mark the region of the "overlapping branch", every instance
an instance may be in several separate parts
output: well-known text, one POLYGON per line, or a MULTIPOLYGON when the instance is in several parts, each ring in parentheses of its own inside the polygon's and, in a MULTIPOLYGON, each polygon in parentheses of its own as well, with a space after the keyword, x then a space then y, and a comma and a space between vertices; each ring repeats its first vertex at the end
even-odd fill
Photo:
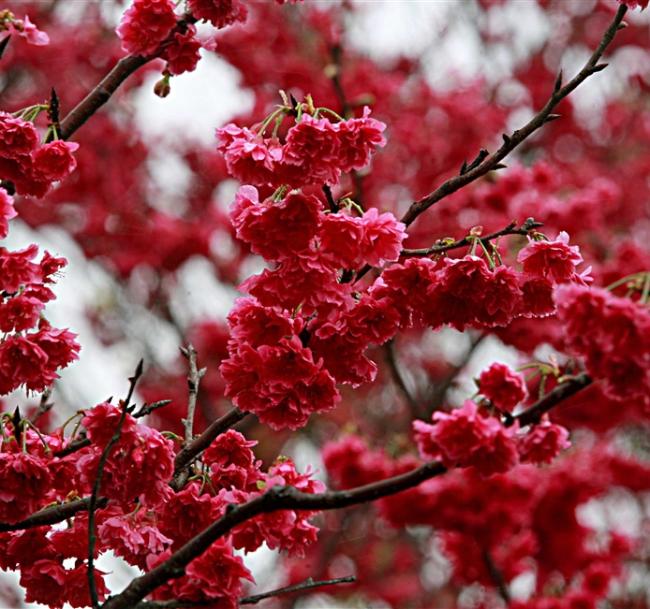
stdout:
POLYGON ((562 71, 558 76, 552 93, 545 105, 529 122, 509 135, 503 134, 503 143, 499 149, 490 155, 484 148, 469 165, 465 163, 457 176, 449 179, 428 195, 413 203, 401 219, 407 226, 413 223, 417 217, 433 205, 493 170, 504 167, 500 162, 523 142, 545 124, 560 117, 552 112, 557 105, 589 77, 605 68, 608 64, 599 62, 603 54, 614 38, 618 30, 624 28, 623 18, 627 10, 627 6, 622 4, 618 9, 613 20, 605 32, 598 46, 578 74, 566 84, 562 86, 562 71))

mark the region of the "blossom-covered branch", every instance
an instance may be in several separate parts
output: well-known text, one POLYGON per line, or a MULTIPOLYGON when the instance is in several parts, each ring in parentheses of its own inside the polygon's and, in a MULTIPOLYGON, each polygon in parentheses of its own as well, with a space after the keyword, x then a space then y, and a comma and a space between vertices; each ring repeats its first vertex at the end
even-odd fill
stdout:
POLYGON ((503 134, 503 145, 491 155, 482 151, 469 166, 464 165, 459 175, 449 179, 428 195, 413 203, 401 219, 404 224, 408 226, 422 213, 439 201, 493 170, 501 167, 501 161, 525 140, 545 124, 558 118, 553 112, 557 105, 591 75, 604 69, 607 65, 598 63, 607 48, 613 40, 618 30, 623 27, 623 19, 628 7, 622 4, 618 9, 613 20, 605 32, 598 46, 579 73, 566 84, 562 86, 562 72, 558 75, 553 92, 543 108, 526 124, 509 135, 503 134))
POLYGON ((528 218, 522 225, 518 227, 516 222, 512 222, 504 228, 484 236, 476 235, 470 235, 458 240, 447 242, 443 240, 428 248, 414 249, 405 249, 401 251, 401 257, 414 257, 429 256, 437 254, 441 254, 459 248, 470 246, 478 240, 484 245, 500 237, 510 235, 518 235, 527 236, 533 231, 542 226, 542 222, 537 222, 532 218, 528 218))

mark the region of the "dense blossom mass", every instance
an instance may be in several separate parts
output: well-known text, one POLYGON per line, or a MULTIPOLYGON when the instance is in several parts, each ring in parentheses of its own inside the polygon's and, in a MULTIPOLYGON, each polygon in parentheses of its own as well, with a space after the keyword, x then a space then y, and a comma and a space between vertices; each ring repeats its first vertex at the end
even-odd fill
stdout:
MULTIPOLYGON (((476 37, 487 58, 509 57, 477 79, 452 78, 443 89, 433 85, 426 56, 374 60, 355 45, 366 10, 363 3, 253 2, 246 0, 108 0, 104 3, 10 2, 0 9, 0 347, 0 570, 17 572, 20 591, 0 580, 0 603, 123 609, 182 605, 229 609, 267 597, 324 592, 330 605, 478 609, 585 609, 647 607, 648 528, 650 379, 650 265, 647 213, 650 199, 650 39, 647 22, 624 11, 648 6, 647 0, 597 0, 589 10, 558 0, 531 3, 538 21, 552 25, 542 46, 517 53, 521 6, 514 0, 479 0, 448 11, 472 10, 476 37), (56 327, 52 301, 70 286, 64 257, 35 243, 13 244, 19 223, 69 241, 89 259, 109 287, 85 315, 105 352, 123 359, 134 342, 146 359, 128 380, 128 394, 85 402, 62 372, 85 353, 74 329, 56 327), (167 98, 206 56, 214 53, 236 73, 252 102, 219 127, 208 149, 184 137, 151 145, 131 115, 135 95, 158 79, 150 93, 167 98), (588 112, 568 94, 608 64, 615 81, 588 112), (263 548, 274 552, 276 590, 257 587, 249 554, 263 548), (582 56, 586 47, 595 53, 571 82, 558 73, 562 57, 582 56), (111 589, 109 560, 132 566, 139 573, 121 590, 111 589), (203 299, 219 310, 216 293, 234 295, 224 318, 199 316, 203 299), (183 176, 170 192, 161 177, 170 162, 183 176), (177 359, 167 357, 163 343, 183 343, 177 359)), ((431 49, 450 48, 457 20, 448 16, 431 49)))

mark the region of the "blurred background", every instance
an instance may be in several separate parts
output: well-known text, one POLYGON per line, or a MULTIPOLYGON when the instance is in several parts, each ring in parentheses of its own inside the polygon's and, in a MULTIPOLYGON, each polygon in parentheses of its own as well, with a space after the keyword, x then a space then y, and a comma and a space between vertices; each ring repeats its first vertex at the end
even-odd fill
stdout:
MULTIPOLYGON (((20 199, 5 247, 15 249, 33 242, 70 261, 55 289, 58 298, 46 308, 49 321, 78 333, 81 358, 61 374, 49 399, 56 405, 45 416, 53 427, 74 412, 126 392, 129 377, 141 356, 147 371, 138 393, 141 400, 173 399, 154 419, 161 428, 178 430, 186 399, 186 368, 178 347, 191 340, 208 372, 201 386, 199 428, 229 408, 217 367, 226 354, 228 333, 225 319, 242 281, 265 266, 236 239, 227 216, 236 188, 215 148, 215 129, 232 120, 243 126, 260 122, 279 100, 278 89, 288 90, 299 99, 311 92, 318 104, 353 113, 370 104, 375 117, 387 123, 388 144, 368 169, 340 187, 368 205, 401 215, 413 200, 428 193, 484 147, 494 150, 504 132, 522 125, 547 100, 560 67, 568 79, 582 67, 618 7, 614 0, 317 1, 281 6, 269 1, 250 2, 249 22, 218 31, 216 51, 203 51, 196 71, 172 78, 170 95, 162 100, 153 93, 163 66, 154 60, 127 81, 105 107, 73 136, 80 143, 78 171, 45 199, 20 199)), ((563 116, 522 146, 498 177, 488 176, 424 215, 411 229, 409 247, 427 246, 442 237, 461 237, 478 224, 487 232, 534 215, 549 236, 568 229, 601 286, 650 264, 650 11, 635 11, 626 17, 631 26, 616 39, 607 58, 609 67, 583 84, 557 111, 563 116)), ((495 359, 516 366, 531 360, 559 362, 557 330, 551 322, 523 322, 495 332, 445 330, 404 336, 370 356, 380 365, 377 381, 356 391, 345 389, 343 406, 297 433, 272 432, 252 422, 244 433, 260 442, 258 456, 268 462, 280 453, 293 457, 302 469, 310 465, 326 480, 319 448, 344 431, 353 432, 399 456, 408 444, 410 419, 461 403, 477 391, 473 378, 495 359)), ((479 606, 482 590, 455 581, 453 561, 421 526, 397 533, 367 512, 324 519, 320 559, 331 565, 328 574, 375 573, 375 585, 338 601, 323 593, 277 604, 282 607, 360 607, 479 606)), ((11 43, 1 61, 0 108, 10 112, 47 99, 52 86, 58 91, 64 116, 123 55, 113 31, 127 3, 108 0, 42 0, 5 2, 19 17, 25 13, 52 38, 48 48, 11 43)), ((605 406, 593 417, 577 402, 560 420, 588 445, 611 441, 645 455, 649 445, 642 411, 605 406)), ((645 490, 609 493, 607 489, 581 504, 581 522, 591 527, 639 534, 647 525, 649 501, 645 490)), ((261 591, 283 584, 297 565, 268 551, 247 556, 261 591)), ((632 566, 624 591, 639 604, 606 606, 646 606, 649 580, 644 552, 632 566)), ((109 582, 118 590, 133 574, 123 562, 104 557, 99 566, 114 572, 109 582)), ((3 410, 38 408, 39 397, 18 392, 1 400, 3 410)), ((525 572, 512 582, 512 596, 526 598, 534 587, 534 577, 525 572)), ((10 599, 14 580, 8 576, 6 594, 10 599)), ((13 607, 28 607, 16 596, 13 607)))

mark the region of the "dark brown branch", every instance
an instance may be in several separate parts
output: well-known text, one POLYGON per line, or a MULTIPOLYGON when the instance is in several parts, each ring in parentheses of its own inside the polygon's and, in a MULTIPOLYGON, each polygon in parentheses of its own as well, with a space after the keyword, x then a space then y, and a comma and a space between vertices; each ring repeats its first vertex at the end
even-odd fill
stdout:
MULTIPOLYGON (((356 577, 352 576, 344 577, 326 580, 314 581, 311 577, 301 583, 246 597, 239 599, 239 605, 250 604, 256 604, 266 599, 296 592, 301 592, 332 585, 336 585, 356 582, 356 577)), ((172 599, 161 601, 143 601, 137 604, 135 609, 180 609, 194 607, 213 606, 216 601, 187 601, 172 599)))
MULTIPOLYGON (((401 257, 421 257, 444 253, 448 251, 472 245, 476 238, 470 235, 458 240, 450 242, 440 242, 428 248, 414 249, 404 249, 401 253, 401 257)), ((515 221, 502 229, 489 234, 479 239, 486 247, 488 243, 503 236, 514 235, 520 235, 524 236, 528 235, 533 231, 542 226, 542 223, 536 221, 532 218, 528 218, 519 228, 515 221)))
POLYGON ((403 375, 397 359, 394 340, 389 340, 384 346, 386 356, 386 360, 395 384, 404 397, 414 418, 418 418, 422 415, 419 401, 416 398, 411 392, 407 385, 406 380, 403 375))
POLYGON ((478 347, 487 336, 484 332, 472 338, 468 348, 459 362, 453 366, 449 373, 434 386, 428 397, 426 409, 425 418, 430 418, 433 412, 441 408, 443 404, 448 392, 457 379, 459 374, 467 365, 478 347))
POLYGON ((175 460, 175 472, 172 487, 177 490, 182 487, 182 483, 179 479, 183 476, 183 471, 192 461, 197 456, 210 445, 213 440, 221 433, 229 429, 248 415, 248 413, 243 412, 236 408, 233 408, 227 413, 210 424, 201 435, 197 437, 177 454, 175 460))
POLYGON ((534 404, 528 409, 513 417, 513 421, 518 421, 521 426, 531 425, 539 422, 542 416, 558 404, 582 390, 593 382, 591 378, 587 374, 583 373, 569 379, 557 386, 534 404))
POLYGON ((489 574, 506 606, 510 605, 511 597, 507 584, 502 573, 493 561, 491 554, 487 550, 483 550, 482 554, 484 562, 489 574))
POLYGON ((63 139, 69 139, 99 108, 105 104, 124 81, 141 67, 153 59, 153 57, 129 56, 119 60, 117 63, 92 91, 61 121, 59 137, 63 139))
MULTIPOLYGON (((90 498, 84 498, 61 504, 47 507, 33 514, 21 521, 14 523, 0 523, 0 532, 17 531, 42 526, 55 524, 66 520, 79 512, 88 510, 90 498)), ((107 501, 104 497, 97 500, 97 507, 104 507, 107 501)))
POLYGON ((143 575, 135 579, 119 594, 107 600, 102 609, 130 609, 146 596, 168 580, 182 576, 186 565, 207 550, 212 543, 228 533, 236 526, 258 515, 285 509, 302 510, 333 510, 376 500, 416 486, 424 481, 444 473, 447 469, 439 462, 430 462, 409 472, 377 482, 348 490, 327 492, 319 494, 308 494, 300 492, 293 487, 274 487, 262 495, 246 503, 233 506, 218 520, 185 544, 167 560, 143 575))
POLYGON ((577 75, 565 85, 561 87, 561 76, 557 79, 555 88, 544 107, 525 125, 508 136, 504 134, 502 146, 494 153, 486 157, 473 168, 467 167, 465 172, 446 181, 430 194, 412 204, 401 220, 408 226, 422 213, 437 202, 455 192, 491 171, 497 169, 503 159, 507 156, 518 146, 546 123, 556 118, 553 112, 557 105, 591 75, 604 69, 607 64, 597 64, 619 29, 627 9, 626 5, 620 5, 612 22, 604 33, 600 43, 587 62, 577 75))
POLYGON ((239 602, 240 605, 251 604, 256 604, 265 599, 296 592, 302 592, 331 585, 336 585, 356 582, 356 577, 351 576, 332 579, 316 581, 310 578, 301 583, 281 588, 267 592, 242 598, 239 602))
POLYGON ((91 445, 91 440, 86 437, 81 437, 69 443, 69 445, 54 453, 54 457, 64 457, 75 452, 84 448, 91 445))

